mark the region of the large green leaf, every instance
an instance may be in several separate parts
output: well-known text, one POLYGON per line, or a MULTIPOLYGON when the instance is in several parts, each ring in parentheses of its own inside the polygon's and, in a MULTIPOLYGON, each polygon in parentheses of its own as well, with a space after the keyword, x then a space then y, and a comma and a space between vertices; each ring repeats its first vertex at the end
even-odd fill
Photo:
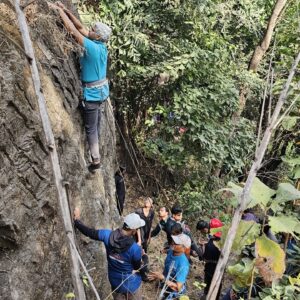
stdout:
POLYGON ((237 289, 241 287, 245 287, 250 285, 251 283, 252 272, 254 267, 254 261, 248 258, 244 258, 236 264, 228 267, 228 273, 233 276, 234 276, 234 284, 236 288, 237 289))
POLYGON ((296 217, 292 216, 286 216, 282 215, 282 216, 271 217, 270 215, 269 220, 269 225, 270 225, 273 232, 276 233, 280 232, 289 233, 293 235, 296 233, 299 233, 300 235, 300 223, 298 219, 296 217))
POLYGON ((258 178, 255 178, 250 192, 250 200, 247 206, 248 208, 256 206, 258 204, 264 207, 268 206, 268 204, 271 200, 271 196, 275 195, 275 190, 274 190, 270 188, 259 180, 258 178))
MULTIPOLYGON (((269 202, 271 201, 271 197, 275 194, 275 190, 274 190, 270 188, 259 180, 258 178, 255 178, 252 186, 250 192, 250 199, 247 206, 249 208, 259 205, 263 207, 263 208, 267 207, 269 202)), ((228 184, 228 188, 222 189, 221 191, 223 190, 232 192, 234 196, 232 205, 236 206, 241 195, 243 189, 244 188, 234 183, 230 182, 228 184)))
MULTIPOLYGON (((242 220, 239 225, 238 228, 232 247, 232 251, 234 251, 236 255, 239 255, 243 249, 245 245, 250 245, 255 242, 255 240, 258 236, 260 232, 260 225, 258 224, 254 221, 246 221, 242 220)), ((222 231, 222 236, 221 240, 216 243, 219 248, 222 249, 229 229, 229 225, 226 225, 221 228, 216 228, 215 231, 222 231)), ((211 230, 212 232, 213 234, 213 230, 211 230)))
POLYGON ((256 250, 256 260, 255 264, 260 274, 266 282, 270 283, 277 279, 281 278, 285 270, 285 254, 278 244, 268 238, 264 235, 256 240, 255 248, 256 250))
POLYGON ((300 191, 295 188, 292 184, 288 183, 280 183, 278 188, 276 192, 276 196, 275 201, 279 203, 300 199, 300 191))

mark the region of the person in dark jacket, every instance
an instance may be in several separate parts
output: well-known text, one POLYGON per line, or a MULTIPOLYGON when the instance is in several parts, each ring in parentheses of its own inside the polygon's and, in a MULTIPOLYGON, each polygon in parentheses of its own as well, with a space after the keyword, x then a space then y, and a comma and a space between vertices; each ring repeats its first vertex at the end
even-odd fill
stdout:
MULTIPOLYGON (((173 225, 177 223, 181 224, 184 235, 185 234, 189 236, 192 242, 191 249, 191 254, 194 256, 198 256, 200 260, 201 259, 203 254, 200 248, 199 249, 193 239, 190 228, 189 227, 182 219, 183 215, 183 209, 177 204, 176 204, 171 208, 171 212, 172 216, 167 220, 166 226, 166 230, 168 243, 170 245, 172 242, 172 236, 171 238, 172 233, 172 229, 173 225)), ((189 262, 192 263, 192 261, 189 262)))
MULTIPOLYGON (((218 219, 213 218, 208 222, 201 220, 197 223, 197 229, 203 234, 208 235, 208 241, 200 240, 200 247, 202 247, 203 255, 203 259, 205 263, 204 274, 204 281, 206 285, 204 291, 204 295, 205 293, 204 300, 208 293, 215 270, 220 254, 220 249, 214 244, 221 238, 222 232, 220 231, 216 232, 212 234, 211 229, 221 228, 224 224, 218 219)), ((221 285, 220 288, 216 299, 220 297, 221 285)))
POLYGON ((165 207, 160 207, 158 215, 159 219, 159 223, 156 226, 151 232, 151 238, 154 237, 156 237, 160 232, 162 229, 165 233, 166 231, 166 227, 167 221, 169 217, 169 213, 167 208, 165 207))
POLYGON ((126 216, 122 227, 113 231, 109 229, 102 229, 98 230, 90 228, 83 224, 80 220, 80 211, 77 207, 74 212, 74 225, 81 233, 95 240, 101 241, 104 243, 106 250, 108 266, 108 277, 113 293, 113 298, 116 300, 126 299, 131 300, 142 300, 141 289, 141 276, 138 272, 141 266, 142 249, 135 241, 134 237, 139 228, 145 225, 145 222, 137 214, 133 213, 126 216))
MULTIPOLYGON (((207 244, 205 246, 203 257, 205 263, 204 272, 204 281, 206 285, 204 290, 204 294, 207 295, 208 294, 211 283, 216 267, 219 258, 221 253, 219 249, 215 244, 216 241, 220 240, 220 237, 214 236, 212 236, 209 240, 207 244)), ((217 298, 218 300, 220 295, 221 289, 221 284, 219 290, 216 300, 217 298)))
POLYGON ((124 175, 126 171, 126 168, 122 166, 119 166, 119 168, 115 174, 116 195, 117 201, 117 207, 120 215, 124 214, 123 213, 124 206, 125 200, 125 193, 126 191, 125 186, 124 175))

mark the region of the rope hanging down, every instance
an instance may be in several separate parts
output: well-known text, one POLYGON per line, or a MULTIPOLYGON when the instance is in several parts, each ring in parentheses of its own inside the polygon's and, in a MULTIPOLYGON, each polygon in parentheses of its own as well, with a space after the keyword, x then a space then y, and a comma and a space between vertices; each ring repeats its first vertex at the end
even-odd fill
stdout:
POLYGON ((68 244, 71 257, 71 271, 73 283, 76 295, 76 299, 81 300, 86 300, 84 288, 80 276, 80 268, 76 252, 73 248, 74 240, 74 233, 71 218, 69 213, 69 209, 66 190, 63 184, 63 180, 59 163, 59 161, 54 138, 48 114, 44 96, 42 92, 41 83, 33 48, 29 33, 29 31, 25 16, 20 7, 20 0, 16 0, 14 2, 20 30, 22 36, 25 52, 30 66, 33 83, 38 102, 40 113, 42 123, 51 160, 53 171, 55 184, 57 189, 59 204, 63 221, 64 228, 68 238, 68 244))

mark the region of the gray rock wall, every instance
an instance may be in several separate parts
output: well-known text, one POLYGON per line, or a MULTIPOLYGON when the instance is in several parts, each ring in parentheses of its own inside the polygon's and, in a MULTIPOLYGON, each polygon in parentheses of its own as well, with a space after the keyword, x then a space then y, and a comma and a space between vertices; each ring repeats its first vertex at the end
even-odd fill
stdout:
MULTIPOLYGON (((13 8, 6 2, 0 2, 0 180, 0 300, 65 299, 65 294, 73 291, 69 262, 69 254, 52 174, 52 169, 45 141, 36 98, 34 94, 29 66, 23 51, 22 42, 13 8)), ((88 225, 98 228, 116 228, 119 219, 115 203, 114 171, 115 167, 115 130, 113 118, 108 103, 104 104, 101 125, 101 140, 102 168, 95 176, 88 173, 86 167, 89 159, 81 116, 77 108, 80 95, 80 82, 78 76, 77 54, 79 50, 63 32, 54 13, 50 12, 45 1, 36 1, 25 9, 30 27, 43 88, 54 133, 63 176, 69 183, 68 191, 71 210, 76 206, 81 207, 83 221, 88 225)), ((84 237, 77 233, 77 241, 83 259, 93 278, 101 296, 109 294, 110 290, 106 276, 106 259, 103 246, 84 237)), ((94 299, 93 293, 87 288, 87 299, 94 299)))

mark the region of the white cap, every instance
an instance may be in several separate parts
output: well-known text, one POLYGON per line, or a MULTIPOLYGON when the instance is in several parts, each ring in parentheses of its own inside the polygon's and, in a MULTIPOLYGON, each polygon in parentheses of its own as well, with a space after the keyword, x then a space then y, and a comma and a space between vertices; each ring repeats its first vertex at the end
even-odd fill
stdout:
POLYGON ((124 223, 129 227, 127 228, 133 229, 137 229, 143 227, 145 225, 145 221, 142 219, 141 219, 139 215, 135 213, 132 213, 124 217, 124 223))
POLYGON ((183 233, 182 233, 178 235, 173 235, 171 236, 176 245, 182 245, 186 248, 190 248, 191 246, 191 238, 187 235, 183 233))

